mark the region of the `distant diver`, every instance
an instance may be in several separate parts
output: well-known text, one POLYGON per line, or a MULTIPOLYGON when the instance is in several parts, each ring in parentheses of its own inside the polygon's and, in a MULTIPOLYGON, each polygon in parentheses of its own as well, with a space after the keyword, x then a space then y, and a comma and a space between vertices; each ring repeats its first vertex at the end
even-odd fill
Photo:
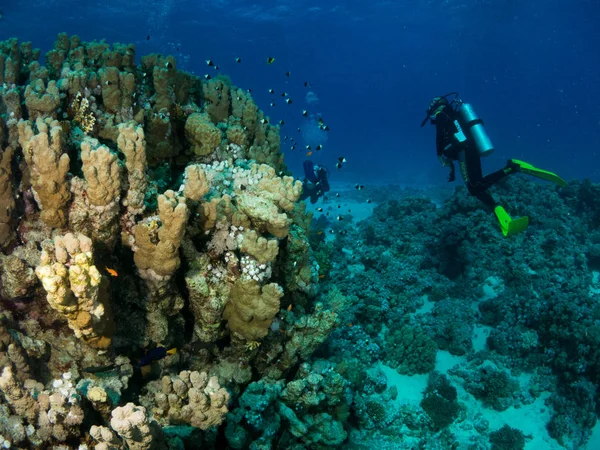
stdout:
POLYGON ((303 191, 300 200, 310 199, 311 204, 315 204, 318 200, 321 197, 330 190, 328 179, 328 170, 323 166, 314 164, 309 160, 305 160, 303 166, 305 177, 303 181, 303 191))
POLYGON ((448 182, 455 181, 454 161, 458 161, 462 177, 470 194, 478 198, 495 213, 504 236, 511 236, 526 229, 530 219, 526 216, 513 220, 503 207, 497 204, 488 191, 491 186, 509 175, 519 172, 534 176, 554 183, 562 187, 566 186, 566 182, 554 173, 537 168, 525 162, 510 158, 504 168, 484 176, 482 174, 481 162, 480 158, 493 152, 494 147, 485 130, 482 121, 477 115, 470 104, 464 102, 458 98, 458 93, 454 92, 445 95, 433 98, 426 112, 426 116, 421 124, 422 128, 428 121, 436 127, 436 145, 437 155, 442 165, 450 168, 448 182), (454 97, 451 101, 447 100, 450 95, 454 97))

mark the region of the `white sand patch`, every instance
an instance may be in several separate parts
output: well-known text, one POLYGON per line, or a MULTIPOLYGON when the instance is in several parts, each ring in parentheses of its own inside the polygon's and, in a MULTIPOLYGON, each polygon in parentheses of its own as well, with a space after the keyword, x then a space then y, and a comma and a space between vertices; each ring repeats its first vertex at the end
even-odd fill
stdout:
POLYGON ((453 367, 457 365, 465 363, 466 359, 462 356, 456 356, 447 351, 438 350, 436 357, 436 361, 435 370, 440 373, 445 374, 453 367))
POLYGON ((483 325, 475 325, 473 330, 472 341, 472 345, 475 352, 481 351, 487 349, 487 339, 490 334, 492 327, 487 326, 483 325))
POLYGON ((423 397, 423 393, 427 385, 428 374, 408 376, 400 374, 394 369, 382 363, 379 363, 379 368, 387 377, 388 388, 394 386, 397 388, 398 394, 396 401, 399 404, 413 404, 418 405, 423 397))

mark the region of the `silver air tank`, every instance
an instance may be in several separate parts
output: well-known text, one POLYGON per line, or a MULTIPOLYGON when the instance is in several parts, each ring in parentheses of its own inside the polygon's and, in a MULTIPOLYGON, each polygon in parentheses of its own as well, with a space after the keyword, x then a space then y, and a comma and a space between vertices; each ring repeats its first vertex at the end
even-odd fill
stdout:
POLYGON ((494 147, 483 125, 483 121, 478 116, 471 105, 467 103, 462 103, 459 108, 459 113, 464 130, 472 139, 473 144, 476 146, 480 156, 486 156, 490 154, 494 151, 494 147))

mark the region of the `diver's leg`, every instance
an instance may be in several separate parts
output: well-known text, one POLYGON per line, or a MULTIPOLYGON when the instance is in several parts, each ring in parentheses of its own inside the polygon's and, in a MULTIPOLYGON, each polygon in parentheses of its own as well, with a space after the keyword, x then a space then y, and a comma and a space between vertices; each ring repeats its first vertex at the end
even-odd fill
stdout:
POLYGON ((481 163, 479 155, 476 149, 469 145, 465 150, 460 153, 458 158, 461 174, 469 192, 492 210, 496 207, 496 203, 491 195, 487 191, 488 186, 486 186, 483 182, 481 163))

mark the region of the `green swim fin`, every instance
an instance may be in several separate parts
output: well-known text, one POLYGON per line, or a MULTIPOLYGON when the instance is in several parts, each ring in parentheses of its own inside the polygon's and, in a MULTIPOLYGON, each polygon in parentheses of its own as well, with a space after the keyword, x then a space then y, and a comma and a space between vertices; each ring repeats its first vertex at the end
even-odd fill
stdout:
POLYGON ((551 172, 541 169, 537 168, 530 164, 520 160, 512 159, 510 160, 519 166, 521 172, 526 174, 540 178, 554 183, 561 187, 565 187, 567 184, 562 178, 555 174, 551 172))
POLYGON ((510 216, 502 206, 495 206, 494 212, 499 221, 502 232, 505 237, 509 237, 514 235, 524 230, 528 227, 529 219, 526 215, 517 219, 513 220, 510 216))

